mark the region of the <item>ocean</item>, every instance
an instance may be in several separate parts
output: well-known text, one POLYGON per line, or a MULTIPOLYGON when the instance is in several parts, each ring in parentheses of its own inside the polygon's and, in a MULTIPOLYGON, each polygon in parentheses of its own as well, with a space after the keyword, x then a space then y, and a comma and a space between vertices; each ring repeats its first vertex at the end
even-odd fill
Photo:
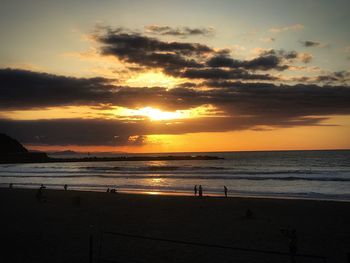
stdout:
POLYGON ((37 188, 41 184, 53 189, 63 189, 63 185, 67 184, 70 190, 104 191, 108 188, 115 188, 120 192, 129 192, 160 193, 192 195, 194 186, 202 185, 204 195, 224 195, 224 185, 228 188, 228 196, 248 196, 311 199, 334 200, 343 200, 350 201, 350 150, 333 150, 331 151, 276 151, 254 152, 236 152, 144 154, 141 156, 182 155, 205 155, 221 157, 225 159, 207 160, 144 161, 106 162, 37 163, 29 164, 0 164, 0 187, 7 187, 11 182, 15 187, 28 188, 37 188))

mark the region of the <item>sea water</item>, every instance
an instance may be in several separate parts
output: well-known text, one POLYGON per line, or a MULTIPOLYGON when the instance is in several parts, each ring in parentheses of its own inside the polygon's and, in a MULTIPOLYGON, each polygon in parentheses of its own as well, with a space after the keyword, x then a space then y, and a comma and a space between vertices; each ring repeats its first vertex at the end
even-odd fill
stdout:
POLYGON ((206 155, 222 157, 224 159, 208 160, 137 161, 46 163, 20 164, 0 164, 0 186, 7 187, 11 182, 15 187, 36 188, 43 183, 47 188, 62 189, 64 184, 68 185, 69 189, 77 190, 104 191, 108 188, 115 188, 119 191, 134 192, 193 194, 194 185, 202 186, 204 195, 223 195, 224 185, 228 188, 228 196, 261 196, 270 197, 328 199, 337 200, 350 200, 350 151, 346 150, 335 151, 288 151, 242 152, 191 153, 165 154, 142 154, 142 156, 181 155, 206 155))

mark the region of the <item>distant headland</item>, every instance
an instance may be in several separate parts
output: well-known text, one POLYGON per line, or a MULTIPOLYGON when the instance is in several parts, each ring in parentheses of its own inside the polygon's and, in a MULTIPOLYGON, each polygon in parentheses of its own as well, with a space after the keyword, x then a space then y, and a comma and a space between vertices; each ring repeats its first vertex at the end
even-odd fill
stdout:
POLYGON ((158 161, 181 160, 209 160, 224 159, 216 156, 197 155, 193 156, 194 155, 178 155, 174 156, 170 155, 166 156, 129 156, 107 157, 94 157, 72 158, 57 158, 49 157, 46 153, 42 152, 31 152, 26 149, 21 143, 7 135, 0 132, 0 163, 4 164, 7 163, 41 163, 64 162, 94 162, 117 161, 158 161))

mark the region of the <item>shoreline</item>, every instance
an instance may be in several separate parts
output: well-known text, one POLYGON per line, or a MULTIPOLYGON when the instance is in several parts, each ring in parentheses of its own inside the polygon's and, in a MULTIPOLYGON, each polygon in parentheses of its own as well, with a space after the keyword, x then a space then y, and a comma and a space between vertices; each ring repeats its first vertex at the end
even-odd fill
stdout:
MULTIPOLYGON (((265 194, 255 194, 233 193, 229 193, 227 198, 223 193, 209 192, 205 192, 203 197, 218 198, 224 198, 222 199, 232 198, 262 199, 283 200, 317 201, 332 202, 350 203, 350 199, 323 198, 311 197, 296 196, 292 196, 272 194, 271 195, 265 194)), ((194 196, 194 192, 184 191, 162 191, 158 189, 154 190, 148 189, 118 189, 118 187, 113 187, 117 190, 116 194, 144 195, 163 196, 186 197, 190 197, 199 198, 198 196, 194 196)), ((68 186, 70 191, 87 193, 90 192, 101 193, 105 193, 108 187, 102 189, 94 188, 90 188, 76 187, 68 186)), ((0 185, 0 189, 7 189, 11 190, 18 189, 24 189, 37 190, 40 186, 40 184, 35 184, 27 185, 27 187, 17 187, 21 184, 14 184, 12 189, 8 187, 0 185)), ((45 190, 64 191, 63 185, 47 188, 45 190)), ((48 186, 47 184, 44 186, 48 186)))

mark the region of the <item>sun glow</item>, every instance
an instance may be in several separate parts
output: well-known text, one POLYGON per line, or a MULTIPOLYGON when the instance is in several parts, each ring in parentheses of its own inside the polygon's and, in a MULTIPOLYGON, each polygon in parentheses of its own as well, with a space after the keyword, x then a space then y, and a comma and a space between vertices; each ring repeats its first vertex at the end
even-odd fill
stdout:
POLYGON ((165 111, 149 106, 137 109, 131 109, 118 107, 115 111, 115 115, 126 117, 138 119, 146 117, 152 121, 172 120, 183 119, 195 118, 212 116, 220 116, 221 112, 211 105, 202 105, 202 106, 194 108, 187 109, 185 110, 165 111))
POLYGON ((185 79, 176 78, 169 76, 168 76, 161 72, 145 72, 147 73, 142 73, 128 79, 125 83, 127 85, 133 87, 155 87, 155 86, 159 87, 172 88, 185 81, 183 80, 185 79))
POLYGON ((186 118, 186 113, 180 111, 170 112, 166 112, 150 107, 146 107, 139 109, 138 112, 140 115, 148 117, 149 119, 157 121, 158 120, 166 120, 177 119, 186 118))
POLYGON ((198 107, 182 110, 168 111, 164 111, 160 109, 149 106, 136 109, 132 109, 124 107, 112 106, 108 107, 104 105, 100 105, 95 107, 83 106, 76 106, 54 107, 42 109, 10 111, 6 111, 0 112, 0 118, 22 120, 57 119, 71 119, 75 118, 90 119, 98 118, 109 119, 132 120, 139 120, 147 118, 153 121, 171 120, 206 117, 222 116, 223 113, 213 106, 211 105, 203 105, 198 107))

